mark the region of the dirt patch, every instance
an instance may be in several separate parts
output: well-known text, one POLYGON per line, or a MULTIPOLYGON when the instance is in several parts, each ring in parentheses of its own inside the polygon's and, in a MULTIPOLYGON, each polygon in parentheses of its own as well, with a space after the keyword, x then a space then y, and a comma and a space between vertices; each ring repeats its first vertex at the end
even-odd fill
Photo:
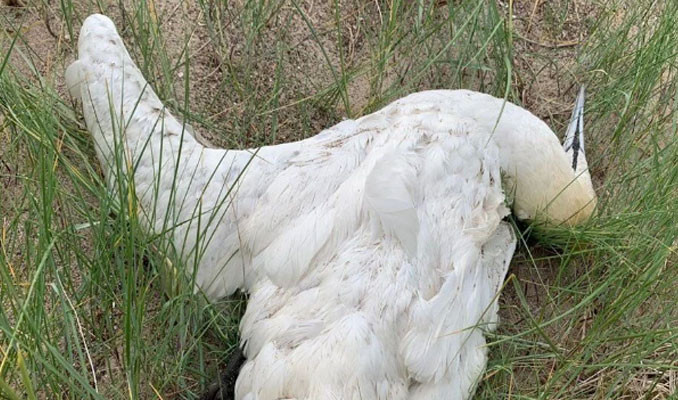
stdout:
POLYGON ((577 63, 578 49, 584 42, 593 21, 590 19, 601 11, 589 2, 579 1, 538 1, 520 1, 515 3, 514 12, 515 45, 516 88, 519 92, 522 104, 533 113, 551 124, 556 123, 556 128, 565 128, 561 124, 570 116, 574 99, 580 86, 585 83, 580 80, 581 72, 577 63))

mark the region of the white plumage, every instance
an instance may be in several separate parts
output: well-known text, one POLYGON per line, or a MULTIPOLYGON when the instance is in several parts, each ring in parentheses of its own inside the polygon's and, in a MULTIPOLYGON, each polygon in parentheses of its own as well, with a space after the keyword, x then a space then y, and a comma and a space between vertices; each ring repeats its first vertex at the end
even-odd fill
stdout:
POLYGON ((129 56, 110 19, 95 14, 84 21, 79 40, 79 58, 65 74, 73 96, 82 99, 85 121, 95 140, 98 156, 111 183, 119 172, 132 178, 142 208, 138 211, 152 233, 170 231, 174 245, 190 268, 196 268, 196 285, 211 298, 226 296, 239 288, 250 293, 249 305, 240 326, 246 360, 235 387, 237 399, 468 399, 486 364, 485 332, 497 325, 497 296, 516 244, 512 229, 502 219, 509 213, 503 193, 512 193, 514 213, 521 218, 574 224, 590 216, 596 200, 588 173, 579 147, 564 151, 548 126, 524 109, 490 96, 464 90, 419 92, 399 100, 372 115, 339 123, 310 139, 248 151, 208 149, 199 144, 163 106, 129 56), (115 164, 116 155, 124 154, 124 162, 115 164))

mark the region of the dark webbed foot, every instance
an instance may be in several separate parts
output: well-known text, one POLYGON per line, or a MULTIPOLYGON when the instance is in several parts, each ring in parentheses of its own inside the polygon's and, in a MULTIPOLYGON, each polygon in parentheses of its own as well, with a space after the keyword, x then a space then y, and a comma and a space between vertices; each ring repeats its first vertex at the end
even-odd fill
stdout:
POLYGON ((246 359, 239 346, 229 357, 226 367, 219 380, 218 380, 209 387, 207 392, 199 399, 201 400, 235 400, 235 383, 241 368, 246 359))

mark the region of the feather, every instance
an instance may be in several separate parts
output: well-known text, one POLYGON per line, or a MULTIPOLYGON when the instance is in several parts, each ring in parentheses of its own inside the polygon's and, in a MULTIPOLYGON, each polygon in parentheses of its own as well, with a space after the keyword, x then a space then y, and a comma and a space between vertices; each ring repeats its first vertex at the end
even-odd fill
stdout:
POLYGON ((417 255, 417 237, 419 229, 419 223, 415 206, 414 195, 416 180, 416 170, 408 160, 406 156, 391 153, 384 156, 376 162, 367 178, 365 186, 365 200, 367 209, 374 213, 381 229, 373 233, 374 236, 380 237, 384 235, 391 235, 398 239, 400 243, 406 250, 411 258, 417 255))

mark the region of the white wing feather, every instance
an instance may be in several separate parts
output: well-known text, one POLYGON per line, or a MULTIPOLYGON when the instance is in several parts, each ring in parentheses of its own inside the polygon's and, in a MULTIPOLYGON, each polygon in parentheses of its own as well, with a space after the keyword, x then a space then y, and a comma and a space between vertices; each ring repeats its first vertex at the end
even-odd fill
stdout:
POLYGON ((377 161, 369 174, 365 183, 365 200, 368 217, 378 225, 372 233, 376 241, 385 235, 390 235, 398 239, 410 257, 415 257, 417 253, 417 236, 419 232, 419 223, 415 206, 414 192, 416 183, 416 166, 410 163, 417 157, 409 157, 394 153, 385 155, 377 161))

